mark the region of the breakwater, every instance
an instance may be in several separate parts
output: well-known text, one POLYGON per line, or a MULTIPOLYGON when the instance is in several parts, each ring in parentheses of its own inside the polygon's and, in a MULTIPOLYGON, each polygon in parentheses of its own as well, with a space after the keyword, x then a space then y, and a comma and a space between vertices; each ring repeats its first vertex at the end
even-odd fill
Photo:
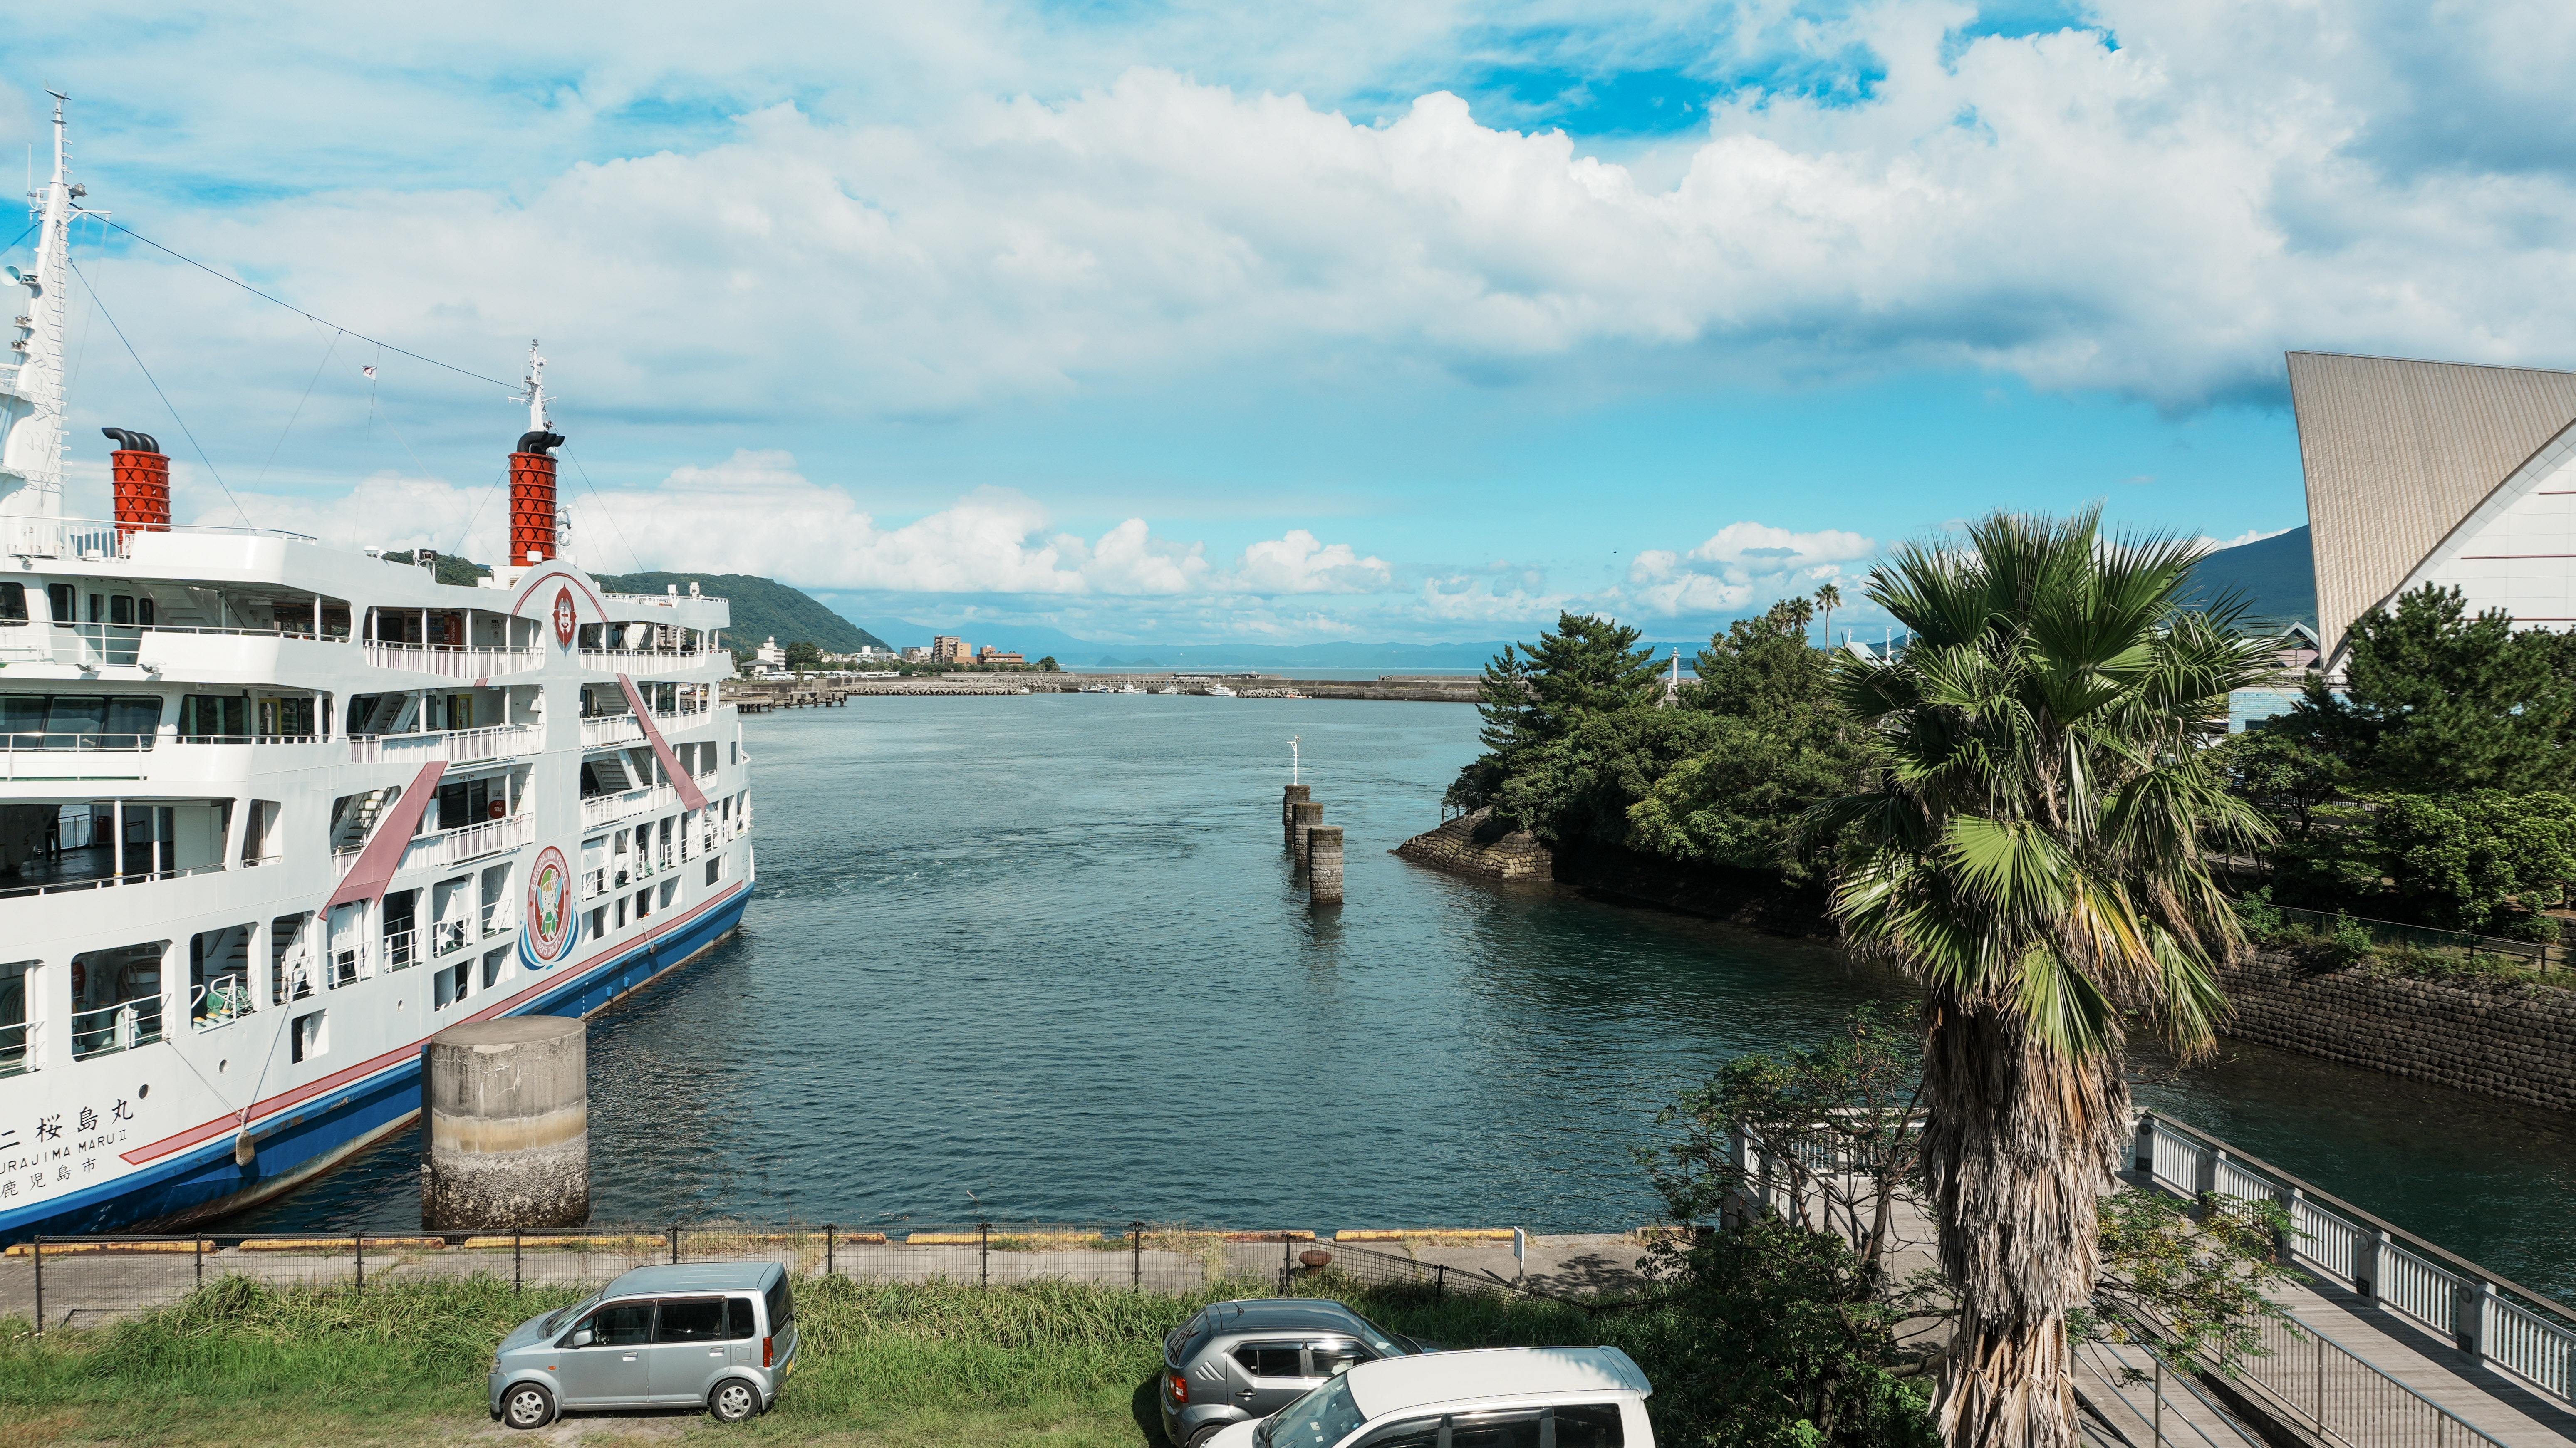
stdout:
POLYGON ((814 679, 793 685, 746 681, 726 685, 726 701, 747 700, 754 707, 792 707, 808 703, 830 704, 858 696, 962 696, 1138 692, 1150 694, 1211 695, 1213 685, 1243 699, 1340 699, 1474 704, 1480 699, 1480 681, 1474 676, 1382 676, 1371 679, 1302 679, 1255 673, 1221 674, 990 673, 968 672, 892 679, 814 679))
POLYGON ((2234 1011, 2226 1029, 2232 1036, 2491 1097, 2561 1111, 2576 1111, 2576 993, 2559 987, 2466 975, 2444 978, 2412 977, 2364 964, 2328 968, 2279 953, 2257 953, 2223 971, 2221 979, 2234 1011))

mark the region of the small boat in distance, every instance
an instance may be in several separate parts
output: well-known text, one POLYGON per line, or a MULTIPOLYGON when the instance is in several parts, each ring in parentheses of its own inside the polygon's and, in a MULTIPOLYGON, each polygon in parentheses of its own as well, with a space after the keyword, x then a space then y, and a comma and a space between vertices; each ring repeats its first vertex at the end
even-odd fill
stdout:
POLYGON ((1209 682, 1204 691, 1208 696, 1230 698, 1238 697, 1235 691, 1218 682, 1209 682))

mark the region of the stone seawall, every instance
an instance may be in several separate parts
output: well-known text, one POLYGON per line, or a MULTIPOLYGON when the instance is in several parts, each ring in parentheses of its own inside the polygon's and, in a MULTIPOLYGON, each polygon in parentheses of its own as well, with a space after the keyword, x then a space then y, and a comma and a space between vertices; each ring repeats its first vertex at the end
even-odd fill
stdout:
POLYGON ((1553 876, 1553 857, 1549 848, 1525 830, 1511 830, 1493 818, 1490 806, 1444 823, 1436 829, 1407 840, 1392 851, 1400 857, 1451 872, 1499 880, 1546 880, 1553 876))
POLYGON ((2285 955, 2263 953, 2221 971, 2221 981, 2236 1012, 2225 1033, 2258 1043, 2548 1109, 2576 1111, 2576 992, 2542 986, 2471 978, 2426 979, 2376 971, 2366 964, 2338 968, 2314 967, 2285 955))

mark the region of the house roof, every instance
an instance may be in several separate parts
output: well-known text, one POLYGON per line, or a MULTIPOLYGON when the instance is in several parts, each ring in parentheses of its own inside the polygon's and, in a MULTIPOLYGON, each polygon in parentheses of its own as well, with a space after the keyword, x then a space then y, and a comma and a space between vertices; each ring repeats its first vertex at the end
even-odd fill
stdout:
POLYGON ((2576 372, 2291 351, 2287 359, 2305 476, 2316 571, 2319 637, 2336 650, 2353 620, 2394 593, 2414 568, 2516 469, 2576 418, 2576 372))

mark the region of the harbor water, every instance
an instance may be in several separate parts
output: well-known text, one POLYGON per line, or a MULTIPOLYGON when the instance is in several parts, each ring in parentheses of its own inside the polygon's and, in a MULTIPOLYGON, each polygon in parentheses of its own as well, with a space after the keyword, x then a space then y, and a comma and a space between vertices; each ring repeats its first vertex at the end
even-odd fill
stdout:
MULTIPOLYGON (((1067 694, 876 698, 749 719, 760 887, 739 937, 593 1021, 589 1053, 594 1220, 637 1224, 716 1216, 884 1227, 974 1221, 1177 1222, 1247 1228, 1501 1225, 1563 1231, 1619 1228, 1652 1219, 1656 1204, 1633 1157, 1663 1103, 1737 1053, 1817 1038, 1862 1000, 1904 997, 1902 984, 1827 949, 1540 884, 1495 887, 1400 862, 1388 848, 1438 822, 1439 792, 1476 747, 1476 714, 1460 705, 1067 694), (1301 737, 1305 781, 1347 838, 1347 904, 1317 913, 1292 878, 1277 819, 1292 733, 1301 737)), ((2167 1111, 2526 1285, 2576 1297, 2576 1238, 2563 1224, 2576 1173, 2576 1120, 2233 1042, 2213 1060, 2180 1068, 2144 1049, 2131 1062, 2140 1102, 2167 1111)), ((227 1225, 239 1229, 417 1229, 419 1138, 414 1131, 227 1225)))

